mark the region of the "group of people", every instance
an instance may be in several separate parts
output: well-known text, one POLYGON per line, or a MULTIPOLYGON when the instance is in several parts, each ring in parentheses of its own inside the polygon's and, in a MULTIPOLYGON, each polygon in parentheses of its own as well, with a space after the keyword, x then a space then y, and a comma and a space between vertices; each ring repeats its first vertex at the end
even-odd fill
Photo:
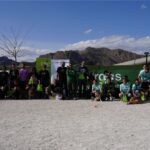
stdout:
POLYGON ((74 68, 70 62, 66 68, 65 66, 65 62, 63 62, 61 66, 57 68, 57 77, 55 81, 57 83, 58 87, 56 93, 60 93, 59 94, 61 97, 61 99, 73 99, 84 98, 88 98, 91 88, 91 82, 94 78, 94 76, 90 75, 89 77, 89 72, 87 67, 85 66, 85 62, 82 62, 80 66, 78 68, 74 68))
POLYGON ((0 99, 10 98, 15 99, 49 99, 54 96, 58 99, 63 99, 61 100, 70 99, 75 99, 73 100, 82 99, 91 99, 97 101, 106 101, 110 100, 111 101, 117 98, 119 98, 124 101, 125 101, 129 104, 139 103, 148 99, 150 86, 150 72, 148 66, 144 65, 143 69, 140 71, 134 84, 131 84, 127 76, 122 77, 122 83, 118 85, 112 78, 111 72, 105 71, 104 73, 105 77, 103 81, 99 81, 99 80, 95 78, 93 74, 89 72, 88 68, 85 66, 85 62, 82 62, 81 65, 75 68, 71 63, 66 67, 64 61, 57 69, 57 76, 53 84, 51 84, 50 79, 50 75, 46 65, 43 65, 43 67, 38 73, 34 66, 30 71, 26 68, 25 64, 22 64, 22 67, 18 70, 16 64, 12 64, 12 65, 9 71, 6 71, 5 65, 0 73, 0 99))
POLYGON ((48 70, 47 69, 46 65, 43 65, 43 68, 39 71, 41 72, 37 72, 35 67, 34 67, 29 71, 28 67, 27 69, 24 63, 20 69, 17 69, 17 67, 15 63, 13 63, 9 71, 5 69, 7 68, 4 66, 2 71, 0 73, 0 99, 5 99, 9 98, 16 99, 22 99, 41 98, 46 98, 48 91, 48 89, 50 85, 50 75, 48 70))
POLYGON ((119 98, 123 101, 127 102, 128 104, 141 103, 141 102, 146 100, 149 98, 150 90, 150 73, 148 65, 144 65, 142 70, 139 73, 136 79, 135 78, 135 83, 131 84, 131 83, 128 76, 126 75, 122 77, 122 83, 118 85, 113 79, 112 81, 112 76, 111 72, 105 71, 104 74, 105 75, 104 80, 100 82, 99 80, 95 78, 92 74, 89 73, 88 69, 85 65, 83 61, 80 67, 76 68, 75 70, 71 64, 70 63, 68 67, 65 67, 65 63, 62 63, 62 66, 57 69, 57 77, 56 81, 58 82, 58 86, 60 87, 60 91, 59 92, 62 97, 60 98, 64 99, 66 98, 73 99, 71 98, 77 99, 89 97, 93 100, 100 101, 111 101, 117 98, 119 98))
POLYGON ((150 74, 149 67, 146 65, 144 65, 142 70, 139 73, 136 79, 135 78, 135 82, 132 86, 128 79, 128 77, 124 78, 123 77, 123 82, 120 86, 120 90, 119 97, 124 101, 128 103, 126 104, 135 104, 142 103, 144 101, 148 100, 150 96, 150 74))
MULTIPOLYGON (((132 85, 131 82, 130 82, 128 77, 126 74, 123 78, 122 76, 122 82, 119 86, 119 91, 117 92, 120 99, 128 104, 138 104, 143 102, 149 99, 150 95, 150 74, 149 67, 146 65, 144 65, 142 70, 139 73, 139 74, 135 80, 135 81, 132 85)), ((98 81, 94 80, 93 83, 92 88, 92 92, 93 96, 96 101, 107 100, 112 100, 115 98, 115 94, 117 89, 115 89, 115 85, 111 80, 111 74, 106 74, 106 81, 102 84, 98 81)))

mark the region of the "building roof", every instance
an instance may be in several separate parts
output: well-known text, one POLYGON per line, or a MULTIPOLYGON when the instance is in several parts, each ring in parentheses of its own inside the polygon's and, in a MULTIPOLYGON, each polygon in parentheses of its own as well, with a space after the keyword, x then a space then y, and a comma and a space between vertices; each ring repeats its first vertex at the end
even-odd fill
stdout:
MULTIPOLYGON (((115 66, 128 65, 134 65, 145 64, 146 62, 146 57, 144 57, 142 58, 136 59, 129 61, 124 62, 113 65, 115 66)), ((147 59, 148 64, 150 64, 150 56, 148 56, 147 59)))

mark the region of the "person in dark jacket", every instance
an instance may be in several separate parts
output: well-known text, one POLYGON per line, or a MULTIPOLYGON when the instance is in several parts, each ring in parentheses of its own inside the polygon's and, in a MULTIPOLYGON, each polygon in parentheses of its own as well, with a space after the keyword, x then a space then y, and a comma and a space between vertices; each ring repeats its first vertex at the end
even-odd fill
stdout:
POLYGON ((9 75, 7 71, 6 70, 6 66, 3 66, 3 69, 1 73, 0 71, 0 99, 4 99, 5 98, 9 88, 9 75))
POLYGON ((15 63, 14 62, 11 66, 9 73, 10 84, 10 88, 13 88, 15 83, 18 82, 19 76, 19 72, 17 68, 15 63))
POLYGON ((60 92, 62 95, 62 99, 66 99, 68 97, 67 82, 67 68, 65 66, 65 62, 63 62, 61 66, 57 68, 57 79, 59 83, 60 91, 60 92))
POLYGON ((111 78, 108 77, 106 80, 106 83, 104 83, 103 88, 102 92, 103 90, 103 97, 102 95, 103 98, 101 99, 106 100, 111 100, 112 102, 114 95, 114 91, 115 87, 113 81, 112 83, 111 78))
POLYGON ((81 64, 81 65, 78 70, 78 82, 79 94, 79 98, 85 98, 86 93, 86 89, 88 76, 88 69, 85 65, 85 64, 84 60, 81 64))
POLYGON ((48 87, 50 83, 50 75, 48 69, 47 71, 47 66, 45 65, 43 65, 43 67, 41 71, 39 72, 39 76, 40 84, 42 85, 43 91, 43 97, 45 97, 45 93, 46 87, 48 87))

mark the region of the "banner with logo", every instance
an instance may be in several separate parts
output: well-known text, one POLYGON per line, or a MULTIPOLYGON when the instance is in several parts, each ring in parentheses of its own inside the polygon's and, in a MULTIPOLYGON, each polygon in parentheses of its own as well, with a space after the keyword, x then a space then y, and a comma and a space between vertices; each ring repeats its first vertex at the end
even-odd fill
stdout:
POLYGON ((70 60, 68 59, 52 59, 51 62, 51 84, 54 84, 54 82, 57 76, 57 68, 61 66, 64 61, 65 63, 66 68, 69 64, 70 60))
POLYGON ((142 68, 142 65, 135 65, 133 66, 115 66, 103 67, 99 66, 101 67, 93 66, 88 66, 89 70, 89 73, 90 71, 93 75, 94 73, 95 78, 101 81, 101 80, 105 80, 104 70, 105 71, 107 70, 109 72, 111 72, 112 76, 112 80, 117 80, 115 81, 121 82, 123 76, 127 75, 130 81, 133 82, 134 82, 136 78, 137 78, 139 73, 142 68))
POLYGON ((36 61, 36 68, 38 73, 42 68, 44 64, 45 65, 46 65, 49 72, 50 74, 51 68, 50 70, 51 66, 51 62, 50 58, 37 58, 36 61))
MULTIPOLYGON (((96 79, 101 80, 99 81, 105 80, 105 78, 104 71, 108 70, 107 71, 112 73, 112 80, 114 80, 118 82, 121 82, 123 76, 126 75, 128 76, 130 81, 133 83, 138 76, 139 73, 143 66, 141 65, 132 65, 128 66, 110 66, 106 67, 102 66, 87 66, 89 70, 89 72, 93 74, 94 75, 96 79)), ((55 78, 56 80, 57 73, 57 69, 60 65, 61 67, 62 62, 65 62, 65 66, 69 66, 68 65, 70 61, 69 59, 55 59, 51 60, 50 58, 37 58, 36 61, 36 67, 37 71, 40 71, 42 68, 43 64, 46 64, 48 69, 51 74, 51 83, 54 83, 55 78)), ((78 66, 74 67, 77 68, 78 68, 78 66)))

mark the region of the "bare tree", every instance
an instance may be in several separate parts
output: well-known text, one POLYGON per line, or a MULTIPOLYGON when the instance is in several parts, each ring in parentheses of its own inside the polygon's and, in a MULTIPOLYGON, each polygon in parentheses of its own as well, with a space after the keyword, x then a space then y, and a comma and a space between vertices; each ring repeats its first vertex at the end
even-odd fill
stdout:
POLYGON ((24 50, 22 46, 23 46, 25 39, 27 34, 26 34, 23 36, 20 31, 17 31, 15 30, 11 27, 8 34, 6 32, 5 34, 3 33, 1 34, 0 39, 0 50, 1 50, 7 55, 5 56, 12 57, 13 57, 15 61, 16 62, 17 62, 17 58, 23 56, 24 54, 23 50, 24 52, 24 50))

